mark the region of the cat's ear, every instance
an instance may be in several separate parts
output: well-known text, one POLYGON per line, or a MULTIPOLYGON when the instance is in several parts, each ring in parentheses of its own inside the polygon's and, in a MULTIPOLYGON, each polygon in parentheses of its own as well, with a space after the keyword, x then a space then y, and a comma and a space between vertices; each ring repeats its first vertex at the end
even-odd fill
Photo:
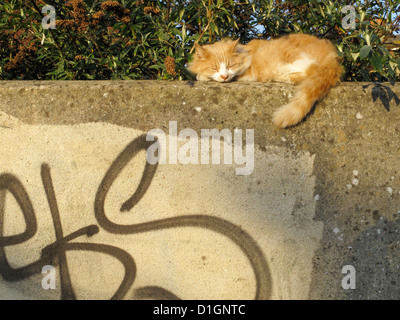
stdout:
POLYGON ((240 45, 240 44, 236 46, 235 51, 236 54, 249 54, 249 52, 244 45, 240 45))
POLYGON ((232 52, 236 52, 237 50, 237 49, 239 42, 240 39, 236 39, 238 40, 233 41, 230 48, 232 52))
POLYGON ((231 50, 233 53, 235 55, 243 53, 247 54, 248 52, 249 51, 245 49, 245 46, 239 43, 239 39, 238 39, 234 41, 233 42, 231 45, 231 50))
POLYGON ((197 43, 195 43, 195 51, 197 58, 202 59, 203 59, 207 58, 208 54, 206 50, 197 43))
POLYGON ((238 39, 233 41, 233 43, 234 49, 239 43, 239 39, 240 41, 239 37, 238 39))

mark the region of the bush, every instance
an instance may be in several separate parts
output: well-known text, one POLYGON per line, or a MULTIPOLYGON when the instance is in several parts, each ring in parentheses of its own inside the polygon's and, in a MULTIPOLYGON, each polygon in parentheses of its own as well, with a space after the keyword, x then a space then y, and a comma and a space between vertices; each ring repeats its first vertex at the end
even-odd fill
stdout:
POLYGON ((394 36, 400 29, 400 16, 394 16, 400 9, 400 5, 397 0, 377 1, 312 1, 296 0, 292 1, 256 0, 168 0, 161 1, 135 0, 108 1, 90 0, 74 0, 64 1, 48 0, 48 4, 42 0, 3 0, 0 6, 0 79, 60 80, 119 79, 191 79, 184 65, 190 60, 195 42, 204 43, 213 42, 225 37, 240 38, 244 44, 255 38, 274 38, 286 33, 304 32, 329 39, 336 44, 346 70, 343 81, 391 81, 399 79, 400 61, 400 44, 394 36), (45 4, 52 5, 56 11, 56 29, 43 29, 41 10, 45 4), (348 3, 355 9, 355 28, 345 29, 343 24, 348 13, 342 13, 342 9, 348 3))

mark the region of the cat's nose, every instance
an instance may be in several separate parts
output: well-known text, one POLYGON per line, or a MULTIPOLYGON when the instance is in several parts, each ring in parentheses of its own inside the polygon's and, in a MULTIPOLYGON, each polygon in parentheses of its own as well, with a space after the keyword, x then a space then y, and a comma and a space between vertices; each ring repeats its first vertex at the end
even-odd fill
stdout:
POLYGON ((220 76, 223 80, 227 80, 228 79, 228 75, 220 75, 220 76))

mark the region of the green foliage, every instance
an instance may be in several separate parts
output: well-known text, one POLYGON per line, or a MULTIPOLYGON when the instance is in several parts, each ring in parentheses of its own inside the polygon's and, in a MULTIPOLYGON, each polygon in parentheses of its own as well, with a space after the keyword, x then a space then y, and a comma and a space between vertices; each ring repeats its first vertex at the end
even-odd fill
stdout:
POLYGON ((0 4, 0 79, 70 80, 115 79, 190 79, 185 66, 190 59, 195 42, 202 44, 219 40, 225 37, 240 38, 244 44, 255 38, 271 39, 287 33, 307 33, 331 40, 337 47, 346 70, 343 81, 389 81, 398 80, 400 76, 400 42, 394 36, 400 29, 400 15, 395 15, 400 9, 399 0, 375 1, 342 1, 298 0, 290 1, 268 0, 128 0, 112 1, 90 0, 72 0, 66 1, 48 0, 4 0, 0 4), (56 29, 43 29, 41 10, 46 3, 56 8, 56 29), (355 10, 355 28, 346 29, 343 21, 349 20, 348 11, 342 12, 344 5, 352 5, 355 10))

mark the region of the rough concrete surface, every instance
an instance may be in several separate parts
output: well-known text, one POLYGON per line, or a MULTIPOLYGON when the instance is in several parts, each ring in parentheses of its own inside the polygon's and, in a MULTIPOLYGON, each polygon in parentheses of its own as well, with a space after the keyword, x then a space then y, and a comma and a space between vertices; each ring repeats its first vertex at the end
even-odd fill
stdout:
POLYGON ((218 84, 214 83, 147 81, 18 82, 8 81, 0 84, 0 298, 47 299, 177 299, 400 299, 400 152, 399 133, 400 113, 399 84, 342 83, 332 91, 299 126, 283 130, 274 128, 271 120, 274 109, 288 102, 296 87, 280 84, 246 83, 218 84), (226 151, 222 140, 209 149, 209 157, 218 146, 221 150, 220 164, 202 162, 202 151, 197 154, 198 163, 182 164, 180 160, 204 144, 200 130, 214 128, 235 135, 239 128, 243 134, 243 152, 254 150, 254 169, 250 174, 238 175, 236 169, 243 167, 237 160, 234 147, 232 163, 224 163, 226 151), (144 138, 153 129, 164 132, 166 145, 160 144, 159 152, 166 151, 166 164, 150 165, 145 153, 155 143, 144 138), (193 139, 176 139, 187 128, 198 135, 193 139), (254 130, 254 145, 246 135, 246 129, 254 130), (182 157, 174 163, 174 151, 182 157))

